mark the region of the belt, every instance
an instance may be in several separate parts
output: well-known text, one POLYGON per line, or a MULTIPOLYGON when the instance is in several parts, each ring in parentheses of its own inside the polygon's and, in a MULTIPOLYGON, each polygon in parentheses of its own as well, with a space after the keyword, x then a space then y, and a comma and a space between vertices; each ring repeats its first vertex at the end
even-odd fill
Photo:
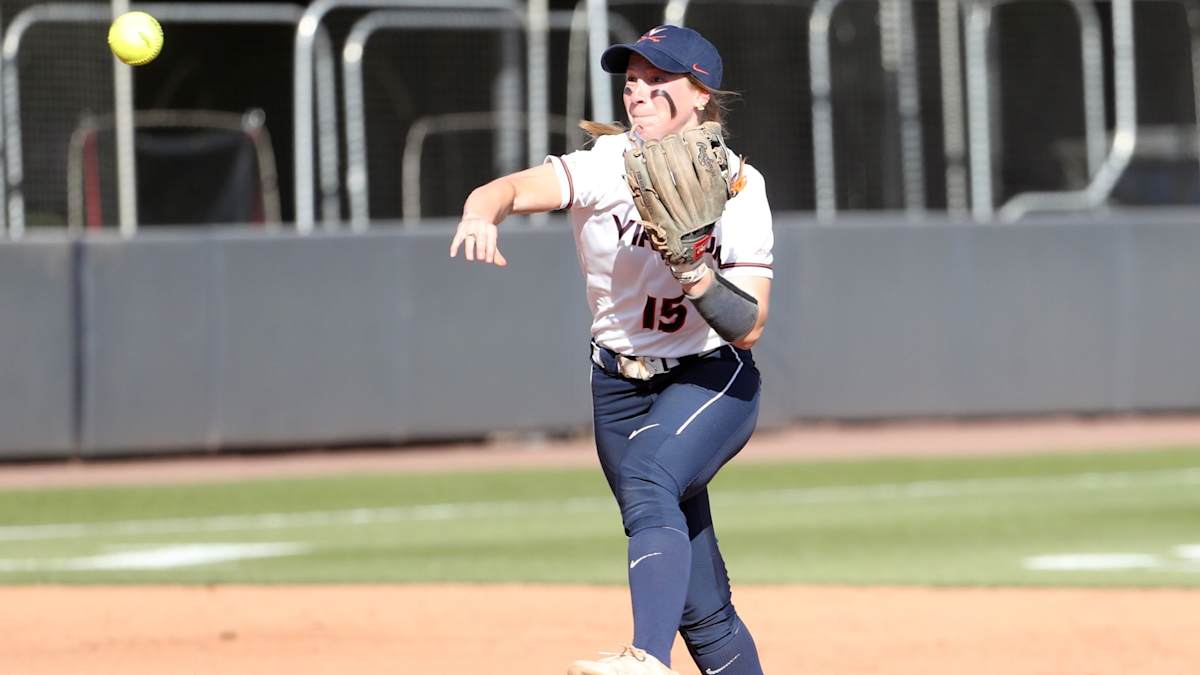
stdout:
POLYGON ((698 354, 673 357, 626 356, 592 342, 591 349, 593 362, 605 372, 636 380, 648 380, 668 372, 677 367, 705 359, 722 356, 727 346, 718 347, 698 354))

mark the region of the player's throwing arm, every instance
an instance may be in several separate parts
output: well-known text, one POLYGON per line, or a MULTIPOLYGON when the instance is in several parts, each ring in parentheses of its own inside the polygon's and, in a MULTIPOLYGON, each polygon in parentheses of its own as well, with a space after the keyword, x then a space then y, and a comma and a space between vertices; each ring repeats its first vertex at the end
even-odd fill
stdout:
POLYGON ((474 190, 464 204, 463 213, 450 246, 450 258, 456 257, 461 246, 466 261, 487 263, 502 267, 507 266, 508 262, 498 248, 498 225, 512 213, 523 214, 551 211, 559 206, 559 188, 556 176, 549 165, 542 165, 496 179, 474 190))

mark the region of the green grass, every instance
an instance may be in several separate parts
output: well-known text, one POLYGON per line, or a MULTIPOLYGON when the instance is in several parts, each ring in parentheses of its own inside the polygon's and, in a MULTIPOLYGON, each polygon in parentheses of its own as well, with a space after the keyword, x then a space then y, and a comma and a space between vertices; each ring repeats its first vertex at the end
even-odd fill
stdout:
MULTIPOLYGON (((624 583, 624 540, 616 508, 597 469, 346 476, 188 485, 0 491, 0 584, 49 583, 517 582, 624 583), (88 569, 79 563, 101 555, 190 544, 288 543, 304 547, 294 554, 161 569, 88 569)), ((1186 545, 1200 545, 1200 448, 1014 457, 729 464, 711 487, 717 529, 735 583, 1114 586, 1195 586, 1200 584, 1200 556, 1186 545), (1145 555, 1153 566, 1129 569, 1044 571, 1028 569, 1024 563, 1031 555, 1122 553, 1145 555)))

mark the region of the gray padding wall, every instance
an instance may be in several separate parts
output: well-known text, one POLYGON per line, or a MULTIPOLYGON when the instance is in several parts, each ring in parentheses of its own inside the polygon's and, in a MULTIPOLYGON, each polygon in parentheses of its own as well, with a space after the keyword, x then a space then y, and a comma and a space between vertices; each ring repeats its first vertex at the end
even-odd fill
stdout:
POLYGON ((23 456, 62 456, 74 448, 75 378, 72 257, 71 242, 63 237, 38 238, 0 245, 0 454, 17 453, 23 456))
POLYGON ((504 270, 450 263, 445 232, 404 233, 382 227, 367 235, 320 234, 307 237, 228 231, 197 240, 196 234, 148 234, 132 240, 90 241, 83 265, 87 296, 87 329, 81 445, 84 454, 150 449, 387 441, 485 435, 490 432, 578 427, 587 423, 587 319, 570 234, 516 229, 505 236, 511 267, 504 270))
MULTIPOLYGON (((0 244, 0 456, 129 453, 477 437, 497 431, 580 431, 590 424, 587 341, 589 319, 571 236, 561 219, 545 229, 506 226, 501 244, 512 265, 500 269, 447 260, 451 222, 428 223, 413 231, 381 224, 365 235, 322 233, 307 236, 242 228, 145 232, 128 241, 111 235, 0 244)), ((785 215, 776 224, 776 275, 769 328, 755 351, 764 379, 763 426, 796 420, 1200 410, 1200 310, 1200 226, 1191 212, 1123 212, 1085 222, 1062 218, 988 227, 936 220, 913 226, 882 217, 852 217, 832 227, 785 215)))
POLYGON ((1200 405, 1200 362, 1194 352, 1200 341, 1200 225, 1189 216, 1140 214, 1140 223, 1127 219, 1081 223, 1047 220, 1014 226, 968 226, 942 223, 900 229, 882 220, 862 220, 825 228, 780 226, 771 326, 757 351, 768 373, 767 391, 777 417, 829 418, 989 415, 1058 412, 1113 412, 1195 408, 1200 405))

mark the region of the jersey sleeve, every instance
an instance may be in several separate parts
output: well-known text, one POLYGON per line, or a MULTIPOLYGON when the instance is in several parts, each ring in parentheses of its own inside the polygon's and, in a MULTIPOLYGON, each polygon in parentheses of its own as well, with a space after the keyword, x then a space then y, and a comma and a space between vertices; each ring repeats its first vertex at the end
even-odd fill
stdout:
POLYGON ((544 161, 552 164, 558 177, 562 199, 559 208, 591 207, 603 200, 614 185, 614 177, 619 178, 623 184, 623 165, 614 164, 613 156, 619 159, 624 150, 625 138, 619 134, 598 137, 591 148, 575 151, 562 156, 550 155, 544 161))
POLYGON ((773 278, 773 222, 762 175, 750 165, 741 164, 740 171, 745 172, 745 183, 740 192, 728 202, 721 219, 721 248, 718 265, 725 277, 750 276, 773 278))
POLYGON ((545 158, 544 163, 552 165, 560 186, 560 203, 557 210, 568 208, 574 203, 575 198, 573 176, 567 168, 564 157, 554 155, 550 155, 545 158))

